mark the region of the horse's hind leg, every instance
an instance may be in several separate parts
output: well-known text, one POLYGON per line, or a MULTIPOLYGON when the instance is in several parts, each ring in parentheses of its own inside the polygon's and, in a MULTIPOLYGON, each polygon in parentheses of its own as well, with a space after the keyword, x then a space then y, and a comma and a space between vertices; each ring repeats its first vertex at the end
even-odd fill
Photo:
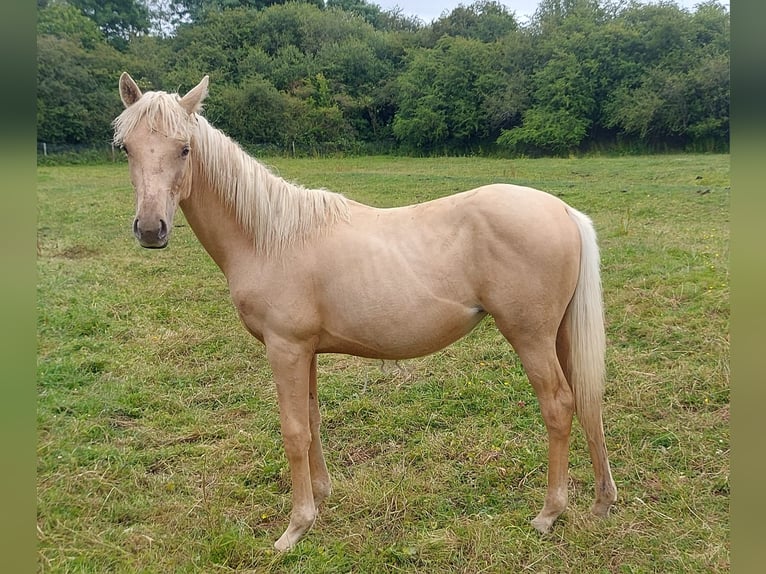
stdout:
POLYGON ((509 338, 520 358, 529 380, 533 387, 539 402, 543 419, 547 429, 549 440, 548 463, 548 486, 543 508, 532 521, 533 527, 541 533, 546 533, 561 513, 565 510, 568 500, 568 479, 569 441, 574 410, 574 396, 565 378, 556 353, 555 341, 552 337, 532 342, 521 342, 509 338))
POLYGON ((595 516, 606 517, 617 498, 617 490, 612 476, 605 443, 603 424, 600 420, 598 427, 591 430, 585 429, 595 477, 596 498, 591 511, 595 516))
MULTIPOLYGON (((606 445, 602 418, 599 411, 599 416, 579 420, 585 433, 595 477, 595 500, 591 513, 602 517, 607 516, 610 508, 617 499, 616 487, 611 472, 606 445)), ((570 351, 570 334, 567 321, 563 321, 559 330, 557 340, 557 354, 567 380, 571 382, 571 367, 569 363, 570 351)))

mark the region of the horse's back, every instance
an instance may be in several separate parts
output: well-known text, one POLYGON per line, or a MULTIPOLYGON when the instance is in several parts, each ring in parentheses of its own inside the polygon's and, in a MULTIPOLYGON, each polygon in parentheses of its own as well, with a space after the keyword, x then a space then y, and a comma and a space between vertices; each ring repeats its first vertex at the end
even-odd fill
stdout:
POLYGON ((352 208, 351 230, 354 237, 346 242, 347 249, 357 243, 378 246, 387 251, 397 251, 414 265, 432 269, 435 273, 460 272, 476 276, 495 272, 498 266, 522 269, 562 265, 564 260, 573 260, 579 258, 579 236, 576 226, 567 212, 568 206, 560 199, 548 193, 532 188, 508 184, 492 184, 418 204, 388 209, 377 209, 355 204, 352 208))

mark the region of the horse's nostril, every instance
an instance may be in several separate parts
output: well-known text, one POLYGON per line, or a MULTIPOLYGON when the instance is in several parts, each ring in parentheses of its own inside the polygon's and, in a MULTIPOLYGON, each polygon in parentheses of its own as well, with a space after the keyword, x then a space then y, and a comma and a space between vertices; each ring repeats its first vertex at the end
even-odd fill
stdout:
POLYGON ((147 247, 158 248, 163 247, 167 244, 169 236, 169 229, 168 225, 164 219, 155 220, 147 225, 147 221, 141 221, 139 217, 135 217, 133 224, 133 232, 135 237, 143 247, 147 247))

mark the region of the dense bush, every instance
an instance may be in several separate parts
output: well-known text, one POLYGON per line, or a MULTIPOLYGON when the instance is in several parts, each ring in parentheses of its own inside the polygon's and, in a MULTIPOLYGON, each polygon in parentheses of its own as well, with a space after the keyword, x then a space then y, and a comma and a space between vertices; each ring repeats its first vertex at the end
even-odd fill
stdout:
POLYGON ((507 154, 560 155, 591 149, 685 149, 727 151, 729 134, 729 12, 711 0, 689 12, 670 2, 649 5, 598 0, 543 0, 531 21, 523 27, 503 5, 490 0, 460 6, 428 25, 363 0, 294 1, 178 0, 167 2, 124 0, 113 3, 114 13, 108 18, 85 1, 38 1, 38 136, 41 141, 72 144, 108 142, 111 119, 121 110, 116 88, 118 74, 127 69, 143 88, 184 92, 206 74, 211 75, 211 93, 206 112, 211 121, 246 146, 260 146, 303 153, 380 149, 419 154, 488 151, 507 154))

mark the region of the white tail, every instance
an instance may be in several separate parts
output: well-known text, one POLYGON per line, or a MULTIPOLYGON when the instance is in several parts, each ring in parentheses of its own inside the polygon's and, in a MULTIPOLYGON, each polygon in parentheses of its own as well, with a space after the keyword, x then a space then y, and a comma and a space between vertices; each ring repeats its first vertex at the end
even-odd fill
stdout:
POLYGON ((602 403, 605 374, 605 348, 606 344, 601 280, 600 275, 600 257, 594 228, 589 217, 574 209, 569 208, 570 215, 578 227, 581 239, 580 270, 578 282, 567 315, 569 323, 570 339, 569 376, 575 399, 575 408, 579 420, 589 438, 602 431, 602 403))

